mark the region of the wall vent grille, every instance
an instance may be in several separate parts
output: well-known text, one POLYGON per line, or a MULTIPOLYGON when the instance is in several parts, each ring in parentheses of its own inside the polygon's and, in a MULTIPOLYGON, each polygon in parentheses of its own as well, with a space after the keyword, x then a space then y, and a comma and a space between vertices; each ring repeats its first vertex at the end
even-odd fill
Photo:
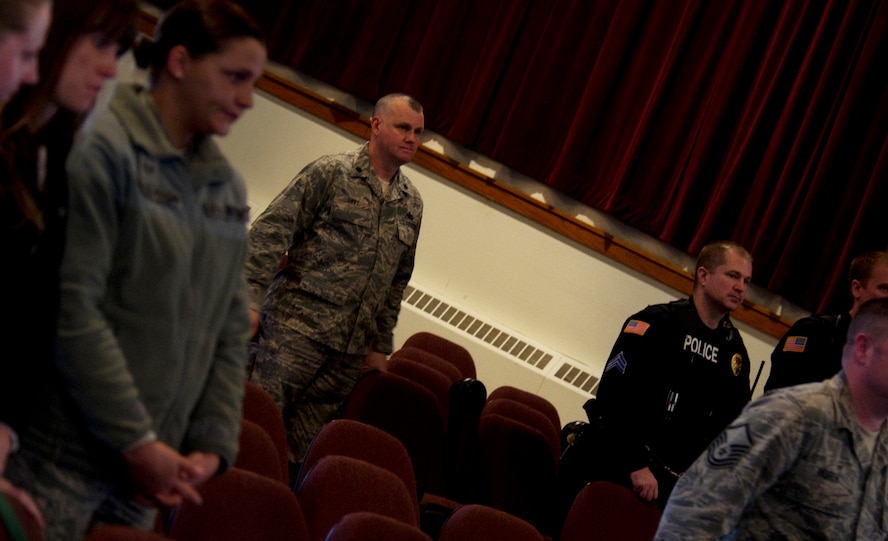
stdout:
POLYGON ((565 360, 555 373, 554 377, 582 390, 592 396, 597 394, 599 378, 591 374, 584 368, 576 366, 565 360))
POLYGON ((590 373, 583 367, 569 361, 558 355, 543 349, 493 323, 484 320, 456 306, 412 285, 408 285, 404 292, 403 301, 409 305, 450 326, 496 349, 518 361, 541 371, 547 371, 553 362, 560 363, 551 376, 592 396, 597 392, 598 378, 590 373))

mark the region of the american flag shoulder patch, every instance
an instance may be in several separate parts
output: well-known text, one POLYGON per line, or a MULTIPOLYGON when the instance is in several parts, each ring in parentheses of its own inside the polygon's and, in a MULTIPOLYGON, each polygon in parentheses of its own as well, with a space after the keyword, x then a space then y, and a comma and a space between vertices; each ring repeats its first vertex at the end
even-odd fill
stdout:
POLYGON ((804 352, 807 342, 808 338, 800 336, 789 336, 784 344, 783 351, 786 352, 804 352))
POLYGON ((628 333, 642 335, 647 331, 650 326, 648 323, 638 320, 633 320, 629 321, 623 331, 624 333, 628 333))
POLYGON ((608 372, 612 369, 616 369, 621 373, 625 373, 625 370, 628 363, 622 351, 615 356, 609 360, 605 367, 604 372, 608 372))

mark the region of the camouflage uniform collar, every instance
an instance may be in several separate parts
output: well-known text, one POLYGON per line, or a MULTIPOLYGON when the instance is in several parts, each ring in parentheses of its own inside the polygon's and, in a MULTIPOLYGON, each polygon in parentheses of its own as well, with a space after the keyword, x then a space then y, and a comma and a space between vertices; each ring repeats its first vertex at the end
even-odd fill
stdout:
POLYGON ((387 194, 383 193, 382 182, 373 168, 369 152, 369 142, 365 142, 362 146, 357 149, 353 167, 353 176, 362 178, 368 184, 375 195, 381 199, 391 200, 400 199, 406 189, 405 180, 405 176, 400 168, 391 180, 387 194))
MULTIPOLYGON (((840 427, 850 432, 854 454, 861 463, 868 464, 872 458, 872 451, 866 441, 865 429, 860 424, 855 414, 850 390, 844 370, 840 370, 833 378, 827 381, 827 385, 833 388, 837 397, 836 404, 840 427)), ((878 445, 883 445, 888 435, 888 431, 884 425, 876 436, 878 445)))

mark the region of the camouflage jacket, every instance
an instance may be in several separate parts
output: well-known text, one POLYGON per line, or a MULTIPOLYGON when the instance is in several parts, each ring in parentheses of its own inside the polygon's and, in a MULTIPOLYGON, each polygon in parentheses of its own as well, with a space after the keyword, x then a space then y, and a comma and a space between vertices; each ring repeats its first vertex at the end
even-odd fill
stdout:
POLYGON ((888 429, 881 429, 872 451, 865 432, 856 419, 843 371, 830 380, 773 391, 753 402, 698 459, 679 481, 665 510, 656 536, 657 540, 700 539, 764 540, 769 539, 841 540, 850 539, 873 541, 886 538, 886 471, 888 467, 888 429))
POLYGON ((423 208, 420 194, 406 176, 398 171, 386 195, 371 165, 367 143, 354 151, 322 157, 305 167, 270 204, 251 226, 246 272, 251 294, 251 308, 261 311, 261 318, 271 318, 302 334, 335 350, 351 354, 365 354, 371 346, 377 351, 391 353, 394 328, 397 320, 402 295, 412 273, 423 208), (283 254, 287 254, 286 264, 278 271, 283 254))

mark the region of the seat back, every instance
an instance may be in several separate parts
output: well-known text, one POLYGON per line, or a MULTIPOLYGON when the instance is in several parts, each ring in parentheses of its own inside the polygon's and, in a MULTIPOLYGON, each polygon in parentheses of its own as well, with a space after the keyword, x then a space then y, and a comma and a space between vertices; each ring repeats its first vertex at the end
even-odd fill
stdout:
POLYGON ((446 446, 444 456, 446 472, 446 486, 442 495, 460 501, 476 501, 475 491, 477 482, 477 427, 480 414, 487 397, 487 390, 481 381, 464 377, 456 366, 433 353, 411 346, 404 346, 391 355, 388 371, 405 377, 423 385, 437 397, 446 423, 446 446))
POLYGON ((386 516, 368 512, 356 512, 343 516, 329 531, 325 541, 433 541, 430 536, 418 528, 386 516))
POLYGON ((389 359, 393 360, 399 358, 406 358, 432 368, 446 376, 451 382, 455 382, 465 378, 465 377, 457 366, 436 354, 413 346, 405 346, 393 352, 389 359))
POLYGON ((242 541, 246 539, 253 541, 308 541, 309 535, 303 512, 295 495, 285 484, 256 473, 236 468, 231 468, 224 473, 209 480, 200 490, 203 498, 203 505, 183 504, 173 518, 169 533, 171 537, 184 541, 242 541))
POLYGON ((274 443, 278 453, 282 475, 288 476, 289 465, 287 437, 281 409, 274 401, 271 395, 260 386, 250 381, 246 381, 243 402, 243 417, 257 424, 267 432, 274 443))
POLYGON ((487 506, 475 504, 469 504, 457 508, 444 523, 437 541, 542 541, 543 537, 533 525, 526 521, 503 511, 487 506))
POLYGON ((427 388, 400 375, 372 370, 364 373, 347 399, 343 409, 342 418, 356 420, 376 427, 396 437, 406 448, 413 464, 419 498, 426 491, 441 494, 446 481, 445 470, 445 456, 446 428, 437 399, 427 388))
POLYGON ((295 485, 299 486, 307 473, 322 458, 329 455, 339 455, 352 457, 377 465, 394 473, 403 481, 413 501, 417 520, 419 519, 419 502, 416 489, 416 479, 411 460, 406 448, 395 436, 371 425, 350 419, 338 419, 326 423, 309 445, 295 485))
POLYGON ((92 529, 85 537, 83 541, 173 541, 173 539, 157 532, 146 531, 122 525, 102 524, 92 529))
POLYGON ((482 417, 487 414, 498 414, 513 419, 534 429, 544 436, 552 454, 553 460, 557 463, 560 456, 560 429, 551 423, 551 419, 541 412, 527 404, 506 398, 488 398, 482 413, 482 417))
POLYGON ((453 364, 458 368, 464 378, 477 379, 476 367, 473 358, 466 348, 439 335, 423 331, 411 335, 404 343, 402 347, 416 347, 433 353, 453 364))
POLYGON ((268 433, 257 424, 247 419, 242 419, 239 440, 239 451, 234 466, 238 468, 254 472, 284 483, 288 484, 288 476, 282 472, 277 448, 268 433))
MULTIPOLYGON (((545 435, 546 428, 554 430, 544 416, 521 404, 504 399, 488 402, 480 418, 478 438, 483 459, 486 496, 485 500, 490 506, 504 511, 528 521, 542 533, 552 536, 557 527, 557 452, 553 447, 557 442, 557 435, 545 435), (524 409, 544 420, 538 427, 525 423, 513 416, 507 416, 505 411, 491 411, 490 404, 500 402, 513 405, 516 410, 524 409)), ((501 406, 498 410, 507 410, 501 406)))
POLYGON ((452 381, 443 373, 429 366, 405 357, 391 359, 388 363, 387 371, 404 377, 423 386, 430 391, 436 400, 443 420, 446 426, 449 414, 449 392, 452 381))
POLYGON ((416 527, 420 525, 415 513, 413 500, 406 487, 399 477, 386 469, 356 458, 337 455, 329 455, 323 457, 310 469, 297 487, 297 495, 306 519, 312 541, 323 541, 331 528, 344 516, 356 512, 365 511, 380 514, 416 527))
POLYGON ((595 481, 585 486, 577 495, 569 511, 560 536, 560 541, 650 541, 654 539, 661 514, 655 503, 641 501, 629 488, 606 481, 595 481))
POLYGON ((506 398, 517 401, 533 408, 546 416, 550 421, 557 431, 561 432, 562 426, 559 414, 556 408, 553 404, 543 397, 525 390, 511 386, 499 386, 489 393, 488 400, 492 400, 500 398, 506 398))

